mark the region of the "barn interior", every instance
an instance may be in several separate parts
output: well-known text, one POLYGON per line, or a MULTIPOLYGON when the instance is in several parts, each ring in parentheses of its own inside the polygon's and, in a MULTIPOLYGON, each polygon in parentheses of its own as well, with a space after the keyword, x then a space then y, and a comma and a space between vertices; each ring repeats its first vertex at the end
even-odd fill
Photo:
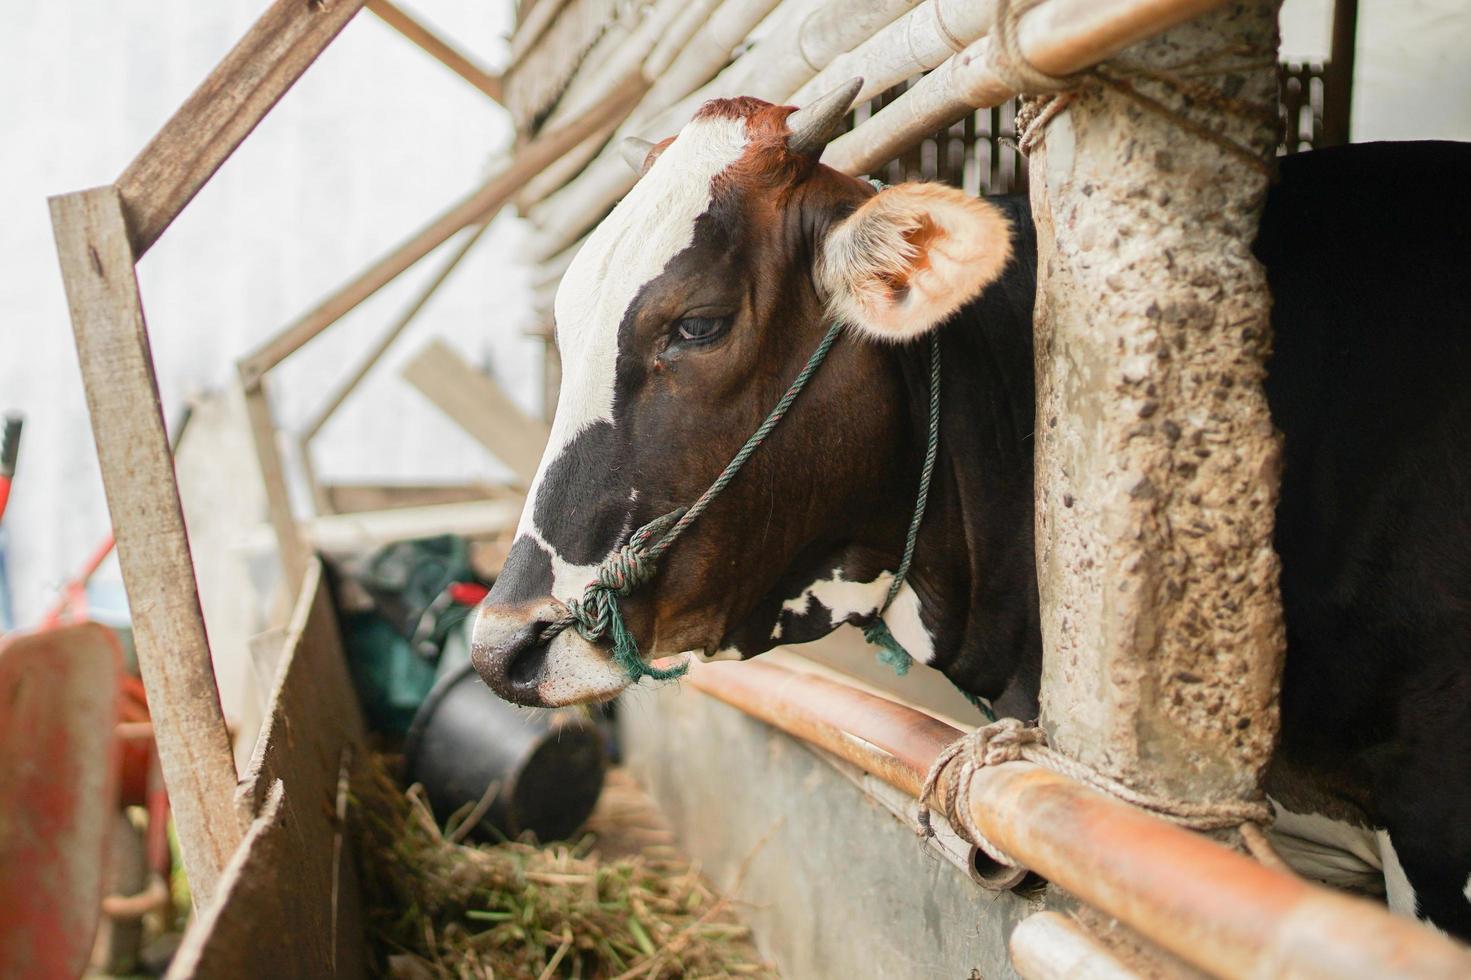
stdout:
MULTIPOLYGON (((1427 0, 1395 13, 1355 0, 1224 3, 1207 0, 518 0, 493 36, 434 27, 451 12, 381 0, 280 0, 236 16, 211 63, 113 168, 47 191, 61 279, 47 282, 71 362, 69 439, 86 458, 97 514, 63 534, 26 537, 71 467, 46 486, 39 422, 11 426, 0 465, 0 520, 14 477, 9 573, 0 562, 0 683, 15 693, 1 750, 0 867, 36 869, 0 875, 0 907, 32 909, 0 927, 0 975, 341 976, 1468 976, 1471 950, 1387 910, 1374 881, 1356 894, 1293 873, 1249 819, 1190 830, 1137 800, 1181 797, 1226 811, 1258 793, 1274 737, 1282 639, 1274 566, 1229 574, 1271 539, 1270 480, 1212 506, 1245 528, 1230 546, 1118 529, 1147 506, 1112 477, 1113 466, 1157 477, 1148 439, 1078 450, 1088 433, 1125 434, 1142 416, 1038 355, 1039 398, 1063 423, 1038 437, 1045 703, 1050 749, 963 771, 943 753, 995 717, 935 669, 883 660, 855 627, 745 663, 697 663, 677 682, 643 681, 607 705, 550 710, 514 708, 486 689, 469 661, 476 610, 502 571, 550 435, 562 378, 553 307, 563 277, 590 233, 636 182, 623 141, 672 137, 707 100, 742 95, 804 107, 858 76, 858 95, 821 162, 883 185, 936 181, 973 196, 1025 194, 1061 215, 1091 178, 1113 188, 1097 214, 1161 241, 1173 232, 1129 188, 1175 188, 1174 221, 1256 207, 1275 159, 1397 132, 1407 51, 1452 49, 1471 19, 1427 0), (451 131, 469 103, 498 121, 430 151, 459 157, 461 186, 434 186, 331 153, 333 103, 297 124, 315 151, 269 165, 245 153, 321 74, 374 69, 379 48, 340 68, 333 58, 369 30, 464 101, 432 122, 451 131), (211 192, 274 165, 354 174, 332 212, 313 204, 324 235, 364 239, 303 275, 301 245, 281 245, 211 192), (312 298, 234 333, 207 388, 186 368, 208 278, 249 249, 312 298), (1226 663, 1212 638, 1159 651, 1116 624, 1121 612, 1178 626, 1197 600, 1170 598, 1163 573, 1122 599, 1088 547, 1225 567, 1197 584, 1227 596, 1208 615, 1235 639, 1226 663), (1183 683, 1254 722, 1221 727, 1171 715, 1183 683), (1118 143, 1043 139, 1083 123, 1152 148, 1148 161, 1117 160, 1118 143), (1079 761, 1138 796, 1120 799, 1043 755, 1079 761), (26 800, 59 786, 74 796, 22 820, 26 800), (1117 65, 1180 65, 1189 79, 1117 73, 1117 65), (510 884, 459 895, 465 867, 510 884), (23 581, 20 561, 45 549, 55 564, 23 581), (930 834, 917 835, 915 803, 933 803, 930 834), (1112 679, 1140 674, 1153 680, 1121 695, 1112 679), (33 726, 61 740, 37 752, 33 726)), ((1055 344, 1110 365, 1143 328, 1112 291, 1180 298, 1209 278, 1262 324, 1269 306, 1256 264, 1130 269, 1129 289, 1104 288, 1080 268, 1124 261, 1061 220, 1042 236, 1055 261, 1039 283, 1055 344), (1098 306, 1118 312, 1116 333, 1093 334, 1098 306)), ((1223 483, 1259 472, 1272 444, 1258 379, 1247 370, 1228 436, 1241 457, 1213 477, 1223 483)), ((1412 136, 1471 139, 1471 101, 1460 94, 1412 136)), ((1199 356, 1259 367, 1265 353, 1246 341, 1199 356)), ((1436 53, 1412 93, 1447 89, 1436 53)), ((1160 397, 1165 412, 1193 410, 1184 389, 1160 397)), ((1222 254, 1241 234, 1210 226, 1222 254)))

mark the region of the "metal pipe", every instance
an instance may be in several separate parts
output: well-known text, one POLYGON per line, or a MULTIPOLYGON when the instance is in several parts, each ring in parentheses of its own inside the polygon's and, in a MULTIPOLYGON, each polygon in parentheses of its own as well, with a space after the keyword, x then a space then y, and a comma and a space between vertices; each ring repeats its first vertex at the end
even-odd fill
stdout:
MULTIPOLYGON (((1202 970, 1226 978, 1274 976, 1355 978, 1471 976, 1471 952, 1449 939, 1365 900, 1337 893, 1264 866, 1209 839, 1174 826, 1059 775, 1019 761, 980 769, 967 804, 975 824, 1001 849, 1067 891, 1202 970)), ((695 664, 685 683, 787 733, 821 747, 914 796, 937 753, 962 732, 921 712, 830 680, 758 662, 695 664)))
POLYGON ((1024 980, 1137 980, 1143 975, 1104 945, 1080 923, 1057 912, 1041 911, 1021 921, 1013 931, 1008 944, 1013 966, 1024 980))

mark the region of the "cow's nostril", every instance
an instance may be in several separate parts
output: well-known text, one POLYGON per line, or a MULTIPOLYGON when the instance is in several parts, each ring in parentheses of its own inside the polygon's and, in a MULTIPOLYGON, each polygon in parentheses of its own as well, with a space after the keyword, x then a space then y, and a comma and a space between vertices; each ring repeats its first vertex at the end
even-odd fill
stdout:
POLYGON ((544 672, 548 655, 548 643, 540 641, 541 624, 537 624, 537 628, 532 635, 536 638, 529 643, 512 653, 505 669, 507 680, 514 687, 519 689, 534 688, 540 681, 544 672))
POLYGON ((548 622, 539 618, 528 621, 503 613, 483 610, 476 622, 470 660, 485 682, 503 698, 520 704, 536 705, 541 702, 537 693, 548 663, 548 644, 540 639, 548 622))

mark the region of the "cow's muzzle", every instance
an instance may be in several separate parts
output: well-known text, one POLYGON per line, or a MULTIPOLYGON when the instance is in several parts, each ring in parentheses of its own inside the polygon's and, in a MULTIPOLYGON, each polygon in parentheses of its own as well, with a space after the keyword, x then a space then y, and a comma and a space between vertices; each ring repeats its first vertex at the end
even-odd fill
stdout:
POLYGON ((628 684, 625 675, 611 661, 606 652, 582 638, 575 630, 565 630, 544 641, 543 631, 562 611, 561 604, 550 598, 540 603, 508 607, 493 605, 489 599, 479 609, 472 636, 471 661, 478 674, 503 699, 526 706, 550 707, 604 700, 617 694, 628 684))

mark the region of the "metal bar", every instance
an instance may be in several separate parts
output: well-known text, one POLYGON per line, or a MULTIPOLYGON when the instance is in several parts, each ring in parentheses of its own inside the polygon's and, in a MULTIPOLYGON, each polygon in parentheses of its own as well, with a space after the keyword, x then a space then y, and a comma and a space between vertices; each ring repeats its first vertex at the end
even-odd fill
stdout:
POLYGON ((617 85, 582 114, 561 127, 543 135, 518 151, 514 159, 478 190, 464 198, 335 292, 308 314, 284 329, 239 362, 242 377, 248 388, 266 372, 314 338, 460 230, 473 223, 486 221, 513 196, 523 183, 606 122, 609 116, 624 113, 635 103, 648 84, 637 71, 617 85))
POLYGON ((385 23, 498 104, 503 102, 502 82, 499 77, 491 74, 388 0, 366 0, 366 7, 385 23))
MULTIPOLYGON (((1350 142, 1353 76, 1355 61, 1358 0, 1336 0, 1334 5, 1330 56, 1326 68, 1324 81, 1322 146, 1342 145, 1350 142)), ((1308 101, 1309 95, 1305 84, 1304 99, 1308 101)))
MULTIPOLYGON (((977 826, 1001 849, 1072 894, 1126 924, 1167 951, 1214 975, 1231 978, 1270 976, 1377 978, 1386 976, 1471 977, 1471 953, 1449 939, 1371 903, 1320 887, 1264 866, 1205 837, 1180 829, 1056 774, 1023 762, 980 769, 966 803, 977 826)), ((918 711, 823 678, 757 662, 695 664, 685 683, 787 733, 814 744, 914 795, 939 751, 962 733, 918 711)))
POLYGON ((147 688, 163 773, 169 788, 178 835, 193 895, 201 908, 209 906, 217 879, 244 832, 233 805, 236 776, 230 740, 221 708, 141 302, 121 194, 110 186, 51 198, 51 214, 97 453, 115 536, 118 559, 128 595, 138 661, 147 688))
POLYGON ((276 0, 119 176, 116 186, 122 198, 135 262, 147 250, 362 6, 363 0, 336 0, 330 3, 299 0, 276 0))

